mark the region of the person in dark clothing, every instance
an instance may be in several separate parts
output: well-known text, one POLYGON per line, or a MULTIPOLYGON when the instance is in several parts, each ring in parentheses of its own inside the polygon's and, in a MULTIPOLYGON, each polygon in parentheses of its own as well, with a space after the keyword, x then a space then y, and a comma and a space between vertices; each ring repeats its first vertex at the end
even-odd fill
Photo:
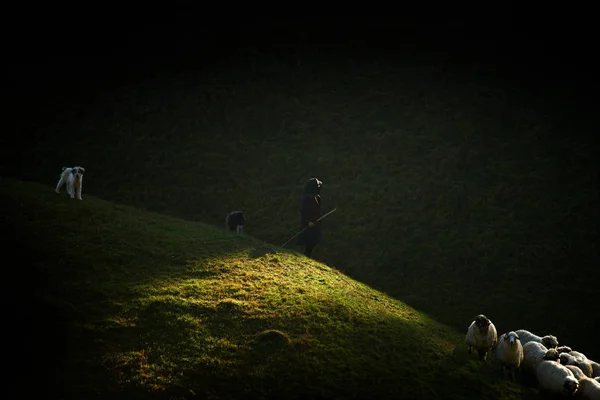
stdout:
POLYGON ((299 210, 301 219, 300 226, 301 233, 298 238, 298 244, 304 247, 304 253, 307 257, 311 257, 314 247, 321 242, 321 221, 317 221, 321 215, 321 197, 320 193, 323 182, 315 178, 310 178, 305 184, 300 200, 299 210))

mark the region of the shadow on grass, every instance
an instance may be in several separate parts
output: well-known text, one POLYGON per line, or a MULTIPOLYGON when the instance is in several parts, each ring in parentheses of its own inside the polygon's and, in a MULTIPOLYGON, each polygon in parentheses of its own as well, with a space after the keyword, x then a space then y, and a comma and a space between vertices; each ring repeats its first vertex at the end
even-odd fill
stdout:
POLYGON ((218 266, 213 269, 205 262, 207 256, 214 258, 225 257, 234 252, 243 252, 247 243, 238 241, 233 235, 210 228, 198 228, 155 215, 147 215, 132 209, 107 203, 89 196, 80 202, 56 195, 50 187, 2 179, 0 230, 5 233, 4 245, 5 277, 2 281, 4 303, 8 308, 7 318, 13 328, 8 330, 11 356, 15 365, 13 372, 16 380, 25 379, 24 385, 34 383, 33 391, 56 393, 58 398, 73 398, 78 393, 85 393, 85 398, 94 398, 105 391, 119 393, 110 371, 98 361, 108 346, 114 346, 123 338, 121 324, 127 324, 127 310, 139 295, 134 288, 161 279, 177 279, 182 276, 204 281, 219 273, 218 266), (97 331, 109 330, 110 334, 101 339, 97 331))
POLYGON ((456 386, 452 392, 447 398, 452 399, 474 398, 483 399, 489 399, 504 398, 508 399, 539 400, 547 397, 540 395, 530 382, 525 383, 518 379, 516 382, 512 382, 509 377, 505 376, 501 366, 495 358, 492 352, 488 353, 487 359, 483 361, 479 360, 476 353, 469 354, 467 348, 461 341, 439 367, 436 379, 442 381, 450 379, 461 382, 479 382, 479 384, 456 386), (503 389, 497 393, 490 391, 491 387, 503 389))

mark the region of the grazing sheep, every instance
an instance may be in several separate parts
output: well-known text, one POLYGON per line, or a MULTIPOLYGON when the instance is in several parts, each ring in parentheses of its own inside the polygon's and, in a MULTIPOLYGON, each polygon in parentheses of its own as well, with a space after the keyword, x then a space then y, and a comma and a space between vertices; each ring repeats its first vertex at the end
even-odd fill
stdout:
POLYGON ((538 364, 536 371, 537 380, 541 388, 551 393, 558 394, 556 395, 570 396, 574 395, 578 389, 578 381, 570 370, 556 361, 544 360, 538 364))
POLYGON ((584 354, 574 351, 567 353, 561 353, 559 357, 560 357, 560 363, 563 365, 574 365, 580 368, 583 373, 588 377, 592 377, 592 373, 593 371, 592 366, 590 362, 584 354))
POLYGON ((568 353, 572 355, 572 356, 588 360, 586 355, 580 352, 573 350, 568 353))
POLYGON ((544 346, 549 349, 558 347, 558 339, 552 335, 548 335, 541 337, 526 330, 522 329, 515 331, 519 337, 523 346, 527 343, 532 341, 540 343, 544 345, 544 346))
POLYGON ((524 358, 521 364, 521 369, 534 375, 536 371, 537 367, 541 361, 546 360, 550 360, 555 361, 559 359, 559 353, 554 349, 548 350, 543 344, 536 342, 529 342, 522 346, 524 358))
POLYGON ((578 359, 583 361, 585 364, 589 364, 589 369, 590 375, 586 375, 589 377, 593 377, 598 376, 594 374, 594 366, 596 363, 597 367, 595 368, 600 368, 600 365, 599 365, 595 362, 587 358, 587 356, 583 353, 576 351, 572 351, 568 353, 570 354, 578 359))
POLYGON ((588 359, 589 360, 592 367, 592 377, 596 378, 600 377, 600 365, 599 363, 588 359))
POLYGON ((555 349, 559 352, 557 353, 567 353, 572 351, 572 348, 568 346, 560 346, 555 349))
POLYGON ((467 344, 469 353, 472 353, 472 348, 477 349, 480 360, 486 360, 487 354, 497 343, 497 331, 495 326, 484 314, 479 314, 472 322, 469 327, 465 339, 465 343, 467 344))
POLYGON ((585 399, 594 400, 600 400, 600 383, 592 378, 584 377, 579 380, 579 387, 577 393, 585 399))
POLYGON ((518 370, 524 357, 523 349, 518 336, 513 330, 509 332, 501 335, 498 340, 498 343, 495 349, 495 355, 502 364, 503 371, 509 370, 512 380, 515 381, 515 370, 518 370))
POLYGON ((579 380, 585 377, 586 377, 582 370, 578 367, 574 365, 565 365, 565 367, 569 369, 573 374, 577 380, 579 380))

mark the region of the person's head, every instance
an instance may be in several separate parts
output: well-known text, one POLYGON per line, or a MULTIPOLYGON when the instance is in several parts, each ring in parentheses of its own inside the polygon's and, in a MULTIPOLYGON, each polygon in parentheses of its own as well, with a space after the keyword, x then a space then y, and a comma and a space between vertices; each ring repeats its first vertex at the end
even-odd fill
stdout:
POLYGON ((305 194, 320 194, 323 182, 316 178, 310 178, 305 184, 303 192, 305 194))

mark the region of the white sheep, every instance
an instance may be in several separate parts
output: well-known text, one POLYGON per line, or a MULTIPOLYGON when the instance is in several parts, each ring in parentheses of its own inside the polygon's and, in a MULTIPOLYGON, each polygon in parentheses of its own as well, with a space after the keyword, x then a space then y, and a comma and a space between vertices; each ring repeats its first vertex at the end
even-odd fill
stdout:
POLYGON ((578 390, 578 381, 570 370, 556 361, 544 360, 538 364, 536 371, 536 378, 541 388, 547 391, 558 395, 571 396, 578 390))
POLYGON ((524 358, 521 364, 521 369, 524 371, 535 375, 536 369, 540 362, 544 360, 551 360, 555 361, 559 359, 559 353, 554 349, 549 350, 542 344, 537 342, 529 342, 522 346, 524 358))
POLYGON ((579 380, 579 385, 578 389, 577 394, 581 396, 582 398, 592 400, 600 400, 600 383, 597 381, 588 377, 584 377, 579 380))
POLYGON ((581 369, 582 372, 588 377, 592 377, 593 370, 592 365, 585 355, 583 353, 572 351, 568 353, 561 353, 559 357, 560 357, 560 363, 563 365, 574 365, 581 369))
POLYGON ((472 348, 476 349, 481 360, 486 360, 487 354, 497 343, 497 331, 495 326, 484 314, 479 314, 472 322, 469 327, 465 339, 465 343, 467 344, 469 353, 472 353, 472 348))
POLYGON ((557 349, 558 353, 562 353, 567 352, 567 353, 572 351, 572 348, 568 346, 564 346, 564 345, 556 348, 556 351, 557 349))
POLYGON ((600 365, 599 363, 588 359, 592 367, 592 377, 596 378, 599 377, 600 377, 600 365))
POLYGON ((565 367, 569 369, 573 374, 577 380, 580 380, 582 378, 586 377, 582 370, 578 367, 574 365, 565 365, 565 367))
POLYGON ((586 375, 594 378, 600 376, 600 364, 590 359, 584 354, 580 352, 574 351, 570 350, 572 351, 567 352, 576 358, 582 360, 585 364, 589 364, 590 368, 591 368, 590 375, 586 375))
POLYGON ((523 349, 518 336, 513 330, 509 332, 501 335, 498 340, 498 343, 494 351, 496 357, 502 364, 503 371, 509 370, 512 380, 515 381, 515 371, 518 370, 524 357, 523 349))
POLYGON ((568 353, 575 357, 584 359, 589 361, 589 360, 585 354, 574 350, 573 350, 568 353))
POLYGON ((556 348, 558 345, 558 339, 552 335, 547 335, 542 337, 523 329, 515 331, 519 337, 523 346, 527 343, 532 341, 540 343, 544 345, 547 349, 556 348))

